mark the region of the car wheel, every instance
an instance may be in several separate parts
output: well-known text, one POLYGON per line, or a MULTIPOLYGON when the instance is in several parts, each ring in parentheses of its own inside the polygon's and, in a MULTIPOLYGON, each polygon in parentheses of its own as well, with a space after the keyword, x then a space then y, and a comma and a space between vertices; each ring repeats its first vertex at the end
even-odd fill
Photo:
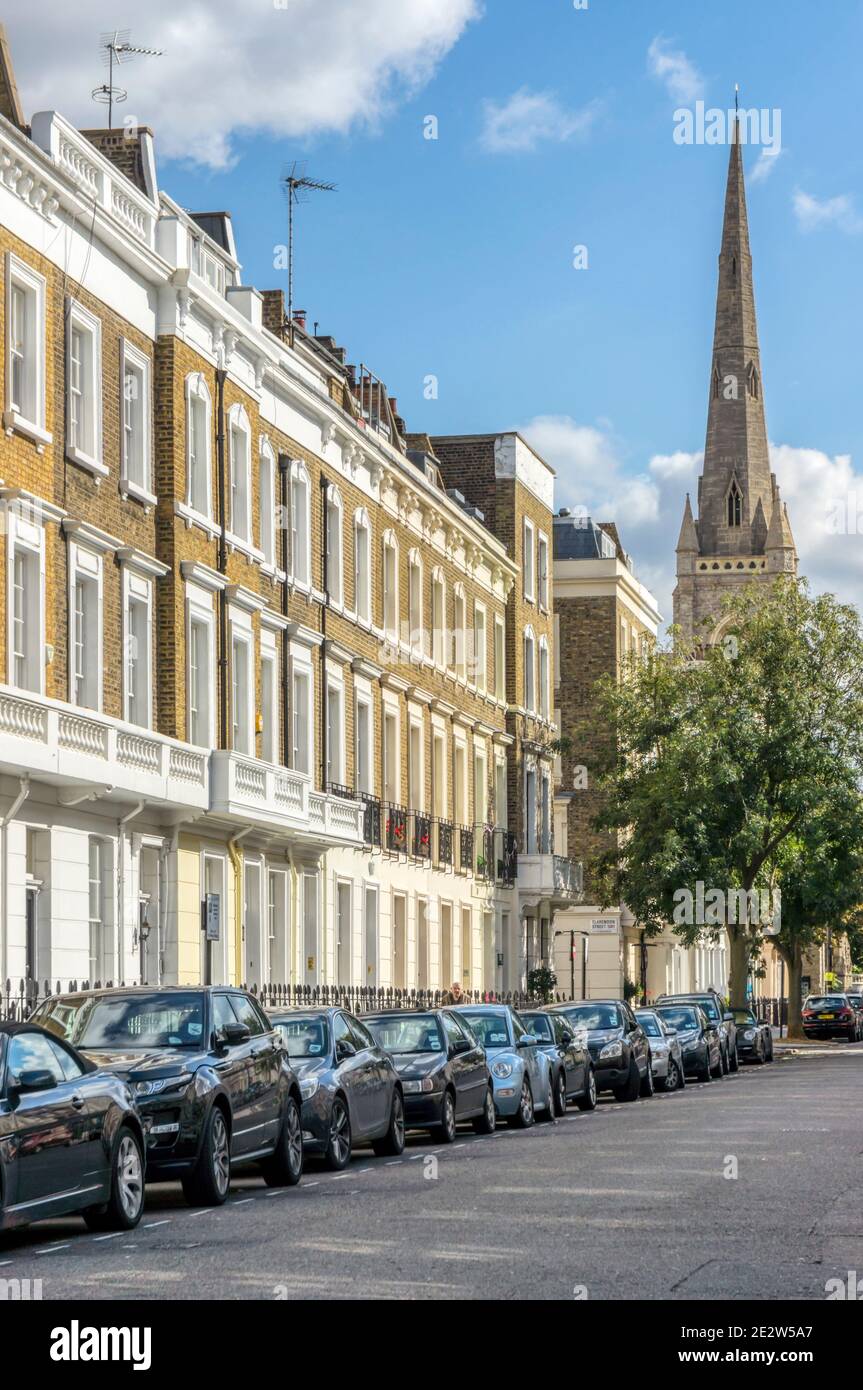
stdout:
POLYGON ((91 1230, 131 1230, 137 1226, 142 1215, 144 1203, 144 1164, 141 1145, 137 1136, 130 1128, 123 1126, 119 1132, 112 1160, 110 1197, 106 1205, 84 1213, 84 1219, 91 1230))
POLYGON ((641 1087, 641 1079, 635 1059, 633 1056, 630 1060, 629 1074, 626 1082, 621 1086, 615 1089, 613 1093, 618 1102, 631 1102, 638 1099, 641 1087))
POLYGON ((560 1069, 557 1076, 554 1088, 553 1099, 553 1104, 554 1114, 559 1117, 565 1115, 567 1107, 566 1078, 564 1070, 560 1069))
POLYGON ((673 1058, 669 1058, 667 1073, 662 1085, 663 1091, 667 1093, 676 1091, 680 1085, 680 1074, 677 1062, 673 1058))
POLYGON ((706 1048, 704 1060, 697 1073, 699 1081, 703 1083, 710 1083, 713 1078, 713 1073, 711 1068, 709 1048, 706 1048))
POLYGON ((774 1052, 772 1035, 768 1038, 766 1058, 766 1062, 772 1063, 774 1059, 774 1052))
POLYGON ((302 1175, 304 1163, 301 1116, 300 1106, 292 1094, 287 1098, 278 1144, 272 1156, 263 1162, 262 1169, 267 1186, 292 1186, 298 1184, 302 1175))
POLYGON ((192 1205, 215 1206, 223 1204, 228 1196, 231 1169, 230 1144, 227 1122, 220 1106, 213 1104, 206 1118, 199 1156, 194 1170, 182 1180, 183 1191, 187 1201, 192 1205))
POLYGON ((720 1075, 724 1075, 728 1074, 730 1067, 727 1048, 725 1049, 720 1048, 720 1053, 721 1071, 720 1075))
POLYGON ((441 1108, 441 1122, 439 1128, 439 1137, 444 1144, 452 1144, 456 1138, 455 1101, 451 1090, 446 1090, 442 1099, 441 1108))
POLYGON ((474 1133, 488 1135, 494 1133, 496 1128, 496 1117, 492 1087, 488 1086, 486 1093, 482 1113, 472 1121, 474 1133))
POLYGON ((373 1148, 376 1155, 397 1157, 403 1152, 405 1144, 405 1127, 403 1098, 400 1091, 396 1088, 393 1093, 388 1129, 384 1137, 373 1142, 373 1148))
POLYGON ((733 1052, 728 1059, 730 1071, 735 1074, 739 1069, 739 1059, 736 1044, 733 1052))
POLYGON ((337 1095, 333 1102, 331 1114, 329 1140, 325 1156, 326 1167, 332 1171, 340 1171, 349 1165, 352 1154, 352 1137, 349 1111, 345 1098, 337 1095))
POLYGON ((723 1055, 721 1049, 720 1049, 715 1067, 712 1070, 713 1079, 721 1079, 725 1074, 726 1068, 724 1064, 723 1055))
POLYGON ((639 1096, 642 1098, 649 1098, 653 1096, 655 1092, 655 1082, 651 1062, 649 1058, 645 1075, 641 1079, 639 1087, 639 1096))
POLYGON ((534 1102, 529 1080, 525 1077, 522 1084, 518 1110, 515 1115, 511 1118, 510 1123, 517 1128, 529 1128, 535 1123, 534 1102))
POLYGON ((578 1108, 583 1111, 588 1112, 595 1110, 597 1103, 597 1091, 596 1078, 594 1068, 589 1066, 585 1090, 576 1102, 578 1108))

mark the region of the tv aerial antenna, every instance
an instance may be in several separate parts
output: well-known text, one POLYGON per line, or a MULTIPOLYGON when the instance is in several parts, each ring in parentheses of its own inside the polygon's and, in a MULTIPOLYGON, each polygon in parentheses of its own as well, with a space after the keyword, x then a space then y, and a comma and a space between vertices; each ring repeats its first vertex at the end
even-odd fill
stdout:
POLYGON ((131 44, 131 31, 126 29, 106 32, 100 36, 99 47, 103 62, 108 68, 108 81, 93 89, 91 95, 94 100, 108 106, 108 129, 113 128, 113 106, 127 100, 128 93, 124 88, 114 85, 114 68, 137 56, 163 56, 163 51, 131 44))
POLYGON ((334 183, 314 179, 305 174, 305 166, 295 161, 292 165, 290 171, 282 177, 281 183, 286 193, 288 201, 288 319, 291 338, 293 343, 294 273, 294 209, 301 201, 305 201, 308 193, 315 191, 337 191, 334 183))

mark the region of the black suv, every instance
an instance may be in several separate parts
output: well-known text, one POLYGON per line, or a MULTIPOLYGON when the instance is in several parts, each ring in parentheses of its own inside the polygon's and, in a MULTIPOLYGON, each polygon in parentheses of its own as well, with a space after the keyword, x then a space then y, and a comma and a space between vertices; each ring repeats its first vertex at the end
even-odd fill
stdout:
POLYGON ((739 1071, 739 1060, 737 1038, 737 1029, 733 1012, 727 1008, 721 996, 713 989, 686 993, 659 995, 655 1004, 682 1004, 697 1003, 717 1030, 720 1037, 723 1074, 739 1071))
POLYGON ((227 1199, 232 1165, 260 1161, 268 1185, 292 1185, 300 1181, 303 1165, 300 1087, 280 1037, 252 996, 237 987, 180 987, 107 989, 54 996, 38 1007, 31 1020, 75 1046, 101 1068, 118 1073, 131 1087, 146 1135, 148 1180, 181 1179, 186 1200, 197 1205, 219 1205, 227 1199))
POLYGON ((586 1034, 587 1045, 594 1068, 597 1092, 611 1090, 618 1101, 632 1101, 653 1095, 654 1083, 648 1038, 626 1001, 613 999, 575 1001, 551 1006, 545 1011, 563 1017, 577 1039, 580 1033, 586 1034))

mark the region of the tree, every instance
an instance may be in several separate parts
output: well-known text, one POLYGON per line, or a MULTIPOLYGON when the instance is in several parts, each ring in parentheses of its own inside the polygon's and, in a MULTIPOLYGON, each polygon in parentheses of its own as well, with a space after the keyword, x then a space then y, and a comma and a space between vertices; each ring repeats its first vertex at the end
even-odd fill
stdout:
POLYGON ((648 937, 670 922, 686 945, 724 928, 729 936, 731 997, 735 1006, 744 1006, 751 957, 758 951, 765 919, 763 895, 773 888, 777 862, 790 838, 805 835, 812 818, 824 814, 836 789, 858 783, 863 765, 863 634, 856 610, 827 595, 811 598, 806 583, 782 576, 768 592, 754 584, 726 603, 718 641, 700 648, 657 647, 642 663, 632 662, 619 683, 605 677, 599 686, 598 719, 604 734, 593 769, 605 800, 595 827, 616 831, 616 846, 599 855, 591 867, 605 903, 625 901, 648 937))

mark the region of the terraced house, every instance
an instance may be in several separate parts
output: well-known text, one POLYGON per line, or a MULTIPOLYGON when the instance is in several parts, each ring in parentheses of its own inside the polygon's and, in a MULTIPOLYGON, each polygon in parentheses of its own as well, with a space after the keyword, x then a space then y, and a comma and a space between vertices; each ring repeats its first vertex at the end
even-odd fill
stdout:
POLYGON ((516 434, 487 437, 470 487, 457 485, 464 442, 408 434, 395 401, 369 369, 353 367, 334 339, 307 333, 302 315, 288 323, 281 293, 245 286, 227 213, 188 214, 159 189, 151 131, 77 131, 56 111, 24 120, 7 63, 0 84, 0 248, 3 280, 0 601, 0 981, 31 996, 53 981, 243 981, 250 985, 440 988, 458 977, 468 989, 517 988, 529 967, 549 958, 552 913, 578 894, 578 869, 553 857, 551 803, 553 626, 549 551, 553 474, 516 434))

